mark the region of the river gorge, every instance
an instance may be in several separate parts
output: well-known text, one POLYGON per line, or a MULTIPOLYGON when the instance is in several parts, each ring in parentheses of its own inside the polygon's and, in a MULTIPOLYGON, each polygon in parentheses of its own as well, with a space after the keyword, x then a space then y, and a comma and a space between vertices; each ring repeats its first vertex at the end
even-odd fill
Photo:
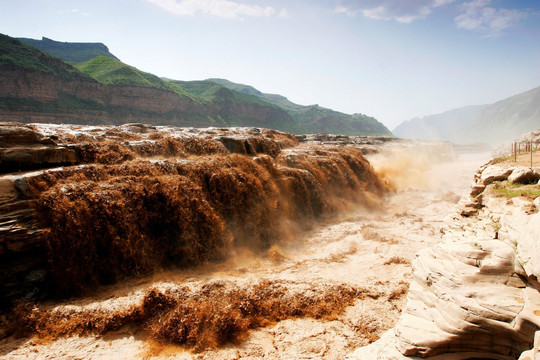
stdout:
MULTIPOLYGON (((360 355, 364 345, 376 346, 380 337, 387 339, 405 308, 418 251, 440 243, 472 217, 464 212, 476 171, 492 157, 487 152, 463 153, 449 144, 367 138, 316 136, 295 137, 284 133, 257 128, 187 129, 136 124, 98 127, 9 123, 2 125, 2 157, 8 171, 1 176, 3 253, 3 307, 14 309, 3 314, 0 356, 12 359, 35 358, 139 358, 218 359, 314 359, 387 358, 379 348, 360 355), (23 297, 32 301, 12 302, 23 297)), ((480 228, 492 238, 496 230, 486 223, 480 228)))

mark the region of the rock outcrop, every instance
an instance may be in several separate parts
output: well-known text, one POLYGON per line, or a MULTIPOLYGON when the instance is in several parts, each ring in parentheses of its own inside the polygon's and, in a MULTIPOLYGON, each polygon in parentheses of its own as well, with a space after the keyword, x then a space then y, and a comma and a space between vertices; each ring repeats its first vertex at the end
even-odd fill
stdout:
MULTIPOLYGON (((462 199, 460 215, 452 215, 448 220, 441 243, 431 248, 422 250, 413 262, 413 280, 410 286, 406 306, 395 328, 389 331, 378 341, 351 354, 347 359, 478 359, 516 359, 525 351, 532 348, 535 334, 540 328, 540 258, 538 248, 540 229, 539 197, 534 200, 524 197, 507 198, 498 196, 492 189, 502 188, 511 174, 531 173, 518 167, 505 164, 493 165, 487 164, 476 173, 470 199, 462 199)), ((530 183, 530 177, 517 176, 512 180, 530 183)), ((536 351, 534 347, 521 357, 531 359, 536 351)))
POLYGON ((487 185, 495 181, 501 181, 506 180, 513 170, 512 168, 505 168, 500 166, 494 165, 490 165, 484 169, 480 174, 480 183, 483 185, 487 185))
POLYGON ((540 168, 530 168, 521 166, 513 169, 511 174, 508 177, 508 181, 512 183, 523 184, 537 183, 540 178, 540 168))

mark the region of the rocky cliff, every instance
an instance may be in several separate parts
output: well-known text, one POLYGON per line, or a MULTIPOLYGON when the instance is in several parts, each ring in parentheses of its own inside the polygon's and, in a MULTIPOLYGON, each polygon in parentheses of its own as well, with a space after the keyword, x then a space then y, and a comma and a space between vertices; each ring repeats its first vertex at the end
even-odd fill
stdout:
POLYGON ((394 329, 389 331, 378 341, 351 354, 348 359, 405 359, 409 358, 452 359, 532 359, 537 350, 524 352, 532 347, 536 332, 540 329, 540 301, 539 264, 537 244, 540 234, 540 188, 537 183, 540 178, 540 168, 530 168, 511 162, 493 163, 482 167, 475 176, 470 198, 462 200, 459 213, 451 215, 447 220, 447 226, 441 230, 444 234, 440 244, 420 252, 413 263, 413 278, 407 298, 407 305, 394 329))
POLYGON ((286 113, 273 107, 258 106, 253 104, 217 103, 205 106, 186 97, 181 97, 173 92, 150 88, 131 86, 106 86, 87 78, 63 78, 50 73, 32 72, 19 69, 15 70, 2 70, 3 81, 0 87, 0 115, 4 121, 44 122, 59 123, 69 122, 78 124, 123 123, 143 120, 147 123, 162 124, 169 124, 177 126, 207 126, 210 120, 221 126, 230 125, 228 115, 233 115, 241 125, 256 125, 271 128, 291 128, 281 119, 288 119, 286 113))

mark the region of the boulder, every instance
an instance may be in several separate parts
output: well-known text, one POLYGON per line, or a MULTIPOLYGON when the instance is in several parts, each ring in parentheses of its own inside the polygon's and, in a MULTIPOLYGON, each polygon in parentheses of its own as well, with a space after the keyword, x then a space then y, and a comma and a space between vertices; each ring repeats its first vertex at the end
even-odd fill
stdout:
POLYGON ((503 217, 501 221, 504 229, 507 233, 508 238, 517 245, 516 252, 517 258, 522 265, 526 275, 532 282, 536 282, 540 277, 540 212, 529 215, 519 211, 514 211, 511 216, 503 217))
POLYGON ((496 165, 490 165, 483 170, 480 177, 480 184, 487 185, 495 181, 502 181, 506 180, 513 170, 512 168, 504 168, 500 166, 496 165))
POLYGON ((516 167, 508 177, 508 179, 511 183, 528 184, 537 182, 540 177, 540 170, 526 167, 516 167))
POLYGON ((473 197, 475 197, 482 193, 485 190, 486 186, 487 185, 479 184, 473 184, 471 188, 470 196, 473 197))
POLYGON ((447 360, 482 359, 517 359, 522 352, 531 348, 534 335, 539 328, 540 295, 537 290, 527 285, 516 272, 513 247, 501 241, 492 239, 456 241, 448 239, 432 248, 422 250, 413 263, 413 278, 407 298, 407 304, 395 328, 387 332, 376 342, 350 354, 346 359, 419 359, 423 358, 447 360))
POLYGON ((540 358, 540 330, 535 333, 534 341, 534 345, 532 349, 524 352, 521 355, 518 360, 535 360, 540 358))
POLYGON ((465 217, 473 216, 478 214, 479 210, 483 207, 482 200, 484 195, 480 193, 480 194, 474 197, 472 196, 463 198, 457 203, 460 208, 460 214, 465 217))
POLYGON ((397 337, 396 344, 402 355, 428 357, 448 353, 470 352, 483 353, 485 358, 516 358, 524 351, 530 348, 532 339, 540 323, 535 313, 540 307, 540 294, 534 289, 526 286, 517 275, 514 266, 514 248, 500 240, 445 241, 431 249, 423 250, 413 264, 414 278, 409 291, 407 305, 395 329, 397 337))

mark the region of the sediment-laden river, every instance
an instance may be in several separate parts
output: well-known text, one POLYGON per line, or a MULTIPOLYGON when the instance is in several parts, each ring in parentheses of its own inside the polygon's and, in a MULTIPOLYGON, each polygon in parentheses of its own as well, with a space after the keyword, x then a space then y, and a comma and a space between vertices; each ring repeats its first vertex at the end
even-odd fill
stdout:
MULTIPOLYGON (((373 166, 396 189, 376 207, 360 208, 332 217, 295 238, 278 241, 263 255, 239 248, 234 250, 233 256, 225 263, 201 266, 194 269, 170 271, 108 287, 95 296, 64 302, 51 310, 60 313, 69 312, 83 316, 121 312, 147 300, 150 289, 162 297, 160 301, 166 303, 167 296, 177 299, 175 305, 183 305, 184 314, 200 314, 193 322, 201 321, 223 311, 215 321, 229 321, 232 341, 221 345, 219 336, 199 332, 178 334, 187 338, 189 346, 181 347, 148 339, 149 328, 126 326, 96 335, 67 336, 49 340, 41 338, 5 339, 0 342, 0 357, 12 359, 40 358, 71 359, 145 358, 149 357, 187 359, 341 359, 356 348, 368 344, 394 325, 403 306, 411 274, 410 262, 418 250, 439 241, 447 216, 455 212, 455 206, 461 196, 467 194, 475 170, 489 159, 489 154, 455 154, 446 152, 449 147, 442 147, 437 157, 420 147, 397 145, 389 146, 379 154, 368 157, 373 166), (266 314, 265 319, 237 320, 235 310, 239 306, 250 306, 266 314), (199 336, 208 339, 197 345, 197 340, 188 337, 199 336)), ((180 323, 171 316, 162 320, 178 327, 180 323)))

